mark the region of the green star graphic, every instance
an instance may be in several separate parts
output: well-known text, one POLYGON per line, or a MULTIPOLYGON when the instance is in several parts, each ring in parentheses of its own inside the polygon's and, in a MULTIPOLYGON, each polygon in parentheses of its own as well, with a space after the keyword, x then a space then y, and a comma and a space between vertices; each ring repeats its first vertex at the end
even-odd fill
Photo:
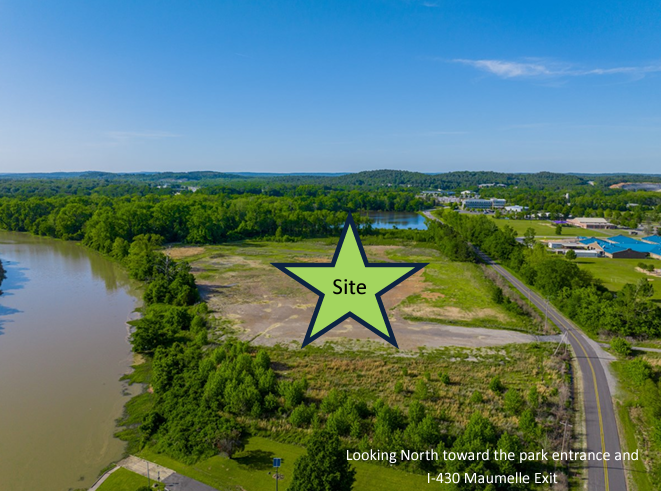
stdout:
POLYGON ((359 237, 355 223, 349 212, 342 234, 331 263, 273 263, 271 264, 320 296, 302 346, 304 347, 348 318, 352 318, 396 347, 398 346, 381 298, 383 294, 427 265, 426 263, 369 263, 359 237))

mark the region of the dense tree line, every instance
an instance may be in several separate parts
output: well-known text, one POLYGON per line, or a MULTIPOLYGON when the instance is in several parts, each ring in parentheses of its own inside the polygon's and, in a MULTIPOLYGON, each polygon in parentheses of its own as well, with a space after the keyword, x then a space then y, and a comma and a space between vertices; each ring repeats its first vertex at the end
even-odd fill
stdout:
POLYGON ((437 189, 455 190, 466 189, 477 190, 479 185, 488 184, 500 185, 505 187, 481 188, 482 192, 534 189, 540 191, 561 192, 621 191, 607 189, 610 185, 621 182, 661 182, 659 175, 584 175, 543 172, 535 173, 503 173, 488 171, 465 171, 442 173, 426 173, 397 170, 377 170, 343 174, 284 174, 228 173, 206 171, 117 174, 105 172, 21 174, 0 176, 0 196, 9 196, 19 194, 26 196, 28 191, 32 191, 32 195, 79 194, 90 195, 105 187, 123 188, 129 195, 132 185, 136 189, 158 189, 165 194, 186 189, 190 186, 203 189, 215 187, 258 194, 266 189, 282 192, 306 185, 336 190, 388 188, 437 189))
POLYGON ((661 335, 661 309, 650 300, 653 295, 653 285, 643 278, 636 284, 626 284, 616 295, 609 291, 587 271, 563 257, 548 254, 542 243, 535 243, 534 234, 526 234, 525 244, 517 243, 515 231, 506 226, 501 230, 493 220, 487 217, 462 214, 448 210, 442 213, 442 220, 453 228, 467 241, 481 248, 485 253, 516 271, 522 279, 552 301, 565 313, 588 331, 595 333, 602 331, 625 336, 649 337, 661 335))
MULTIPOLYGON (((431 206, 432 202, 421 198, 418 191, 432 189, 458 190, 469 189, 479 192, 483 198, 498 197, 529 208, 520 214, 520 218, 545 212, 553 219, 581 216, 604 217, 619 225, 635 228, 641 223, 658 221, 661 214, 661 194, 657 192, 608 189, 608 185, 619 180, 659 182, 658 176, 602 176, 557 174, 545 172, 534 174, 513 174, 490 172, 454 172, 442 174, 426 174, 407 171, 382 170, 340 175, 244 175, 209 172, 130 174, 95 173, 26 175, 22 178, 0 178, 0 197, 19 197, 25 200, 31 197, 99 197, 120 198, 157 196, 162 197, 197 194, 217 197, 221 200, 242 197, 272 197, 289 198, 295 203, 294 208, 306 211, 326 210, 331 211, 381 210, 386 211, 416 211, 431 206), (501 186, 479 188, 479 184, 496 184, 501 186)), ((53 235, 45 229, 44 234, 53 235)))
POLYGON ((233 416, 250 410, 256 416, 255 402, 263 402, 262 392, 256 397, 249 382, 254 377, 262 383, 275 380, 268 358, 260 353, 254 360, 246 353, 247 345, 229 343, 205 355, 204 350, 208 343, 205 303, 198 303, 199 297, 190 268, 186 263, 176 263, 158 250, 163 237, 152 235, 138 235, 128 247, 122 247, 119 259, 125 264, 132 277, 147 282, 144 294, 145 306, 141 318, 130 322, 133 328, 130 338, 134 351, 152 357, 151 387, 154 395, 154 405, 144 417, 140 425, 141 445, 150 444, 157 450, 185 462, 193 462, 222 452, 229 455, 241 448, 244 429, 233 416), (219 385, 231 378, 226 388, 219 385), (225 375, 227 379, 218 378, 217 374, 225 375), (221 413, 226 408, 230 414, 221 413), (268 371, 270 375, 259 376, 268 371))
MULTIPOLYGON (((113 198, 93 196, 89 197, 17 198, 0 198, 0 228, 71 240, 81 240, 87 245, 104 253, 113 254, 124 247, 138 235, 159 234, 166 242, 211 243, 253 238, 275 238, 281 240, 339 235, 346 218, 346 212, 360 210, 364 206, 392 209, 423 206, 424 202, 411 195, 396 195, 384 194, 377 198, 372 198, 372 193, 348 192, 335 195, 330 199, 325 195, 296 197, 240 196, 230 197, 192 194, 173 196, 156 196, 113 198)), ((360 226, 370 222, 367 217, 357 213, 353 217, 360 226)))
POLYGON ((278 177, 276 181, 298 184, 308 183, 332 186, 361 187, 404 187, 408 186, 420 189, 434 189, 457 190, 461 188, 476 189, 481 184, 502 184, 508 186, 514 186, 559 189, 576 186, 587 185, 588 178, 573 175, 544 172, 527 174, 503 173, 487 171, 465 171, 431 174, 410 171, 388 170, 374 170, 336 176, 295 175, 278 177))

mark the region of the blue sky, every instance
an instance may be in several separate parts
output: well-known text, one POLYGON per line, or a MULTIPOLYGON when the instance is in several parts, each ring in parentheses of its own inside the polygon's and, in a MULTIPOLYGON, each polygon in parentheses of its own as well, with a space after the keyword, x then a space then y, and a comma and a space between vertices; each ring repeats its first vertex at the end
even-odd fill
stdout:
POLYGON ((654 1, 534 1, 478 2, 438 0, 330 1, 59 1, 0 0, 0 172, 105 170, 109 171, 200 170, 281 172, 342 172, 384 168, 439 172, 462 170, 602 172, 661 172, 661 3, 654 1))

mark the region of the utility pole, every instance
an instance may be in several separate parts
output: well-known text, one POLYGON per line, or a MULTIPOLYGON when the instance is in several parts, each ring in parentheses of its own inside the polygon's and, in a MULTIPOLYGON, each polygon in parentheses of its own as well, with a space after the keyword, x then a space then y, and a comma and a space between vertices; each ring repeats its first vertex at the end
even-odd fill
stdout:
MULTIPOLYGON (((568 427, 573 427, 573 425, 572 425, 567 422, 561 422, 562 425, 564 425, 563 440, 562 439, 561 453, 560 457, 562 458, 562 454, 564 451, 564 445, 566 438, 567 431, 568 427)), ((556 468, 557 466, 557 460, 556 462, 556 468)))
POLYGON ((554 352, 554 356, 556 355, 558 350, 563 343, 566 338, 567 334, 567 331, 565 331, 562 336, 560 341, 555 351, 554 352))
POLYGON ((149 465, 149 461, 147 461, 147 467, 148 479, 148 483, 149 487, 151 487, 150 474, 149 465))

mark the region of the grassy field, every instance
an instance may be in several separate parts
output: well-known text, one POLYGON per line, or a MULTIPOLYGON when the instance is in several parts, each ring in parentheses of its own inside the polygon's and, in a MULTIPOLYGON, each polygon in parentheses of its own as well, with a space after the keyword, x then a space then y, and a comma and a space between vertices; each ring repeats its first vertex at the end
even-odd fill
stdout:
MULTIPOLYGON (((640 450, 637 443, 636 426, 631 418, 630 412, 631 408, 618 402, 617 407, 617 415, 619 419, 623 435, 623 451, 632 452, 636 450, 640 450)), ((632 468, 630 475, 635 485, 634 489, 638 491, 654 491, 648 475, 645 463, 641 460, 631 461, 627 464, 632 468)))
POLYGON ((501 228, 507 225, 514 229, 519 236, 523 236, 525 232, 529 228, 534 228, 536 236, 567 237, 580 236, 601 237, 619 234, 618 230, 608 231, 587 230, 577 227, 573 227, 563 226, 562 234, 559 236, 555 233, 555 224, 547 220, 528 220, 502 219, 497 219, 491 216, 501 228))
POLYGON ((529 317, 514 314, 492 300, 491 294, 492 288, 490 280, 486 279, 478 265, 471 263, 451 262, 438 253, 430 259, 429 251, 422 255, 418 249, 402 248, 386 253, 390 259, 403 262, 431 262, 423 271, 425 289, 419 293, 411 295, 402 302, 402 311, 410 318, 449 322, 460 325, 501 328, 535 332, 536 328, 529 317))
POLYGON ((612 291, 618 291, 627 283, 637 283, 641 277, 652 281, 655 290, 654 299, 661 302, 661 278, 650 276, 640 272, 635 269, 639 262, 647 264, 652 264, 657 268, 661 268, 661 260, 646 259, 642 260, 638 259, 585 258, 580 258, 575 261, 579 266, 589 271, 597 278, 603 281, 605 287, 612 291))
MULTIPOLYGON (((283 443, 260 437, 251 437, 244 451, 235 455, 232 459, 216 456, 193 465, 185 465, 164 455, 154 453, 148 449, 141 452, 140 457, 147 459, 223 491, 272 491, 275 487, 272 463, 274 457, 283 458, 283 464, 280 471, 279 489, 286 490, 290 483, 295 459, 305 453, 305 448, 295 445, 283 443)), ((404 489, 410 489, 427 483, 426 475, 416 475, 387 467, 361 462, 354 462, 357 473, 354 491, 398 491, 404 489)))
MULTIPOLYGON (((634 383, 624 366, 626 362, 620 360, 612 364, 613 369, 619 380, 621 389, 617 395, 618 400, 616 406, 618 418, 624 437, 624 450, 629 451, 640 450, 640 460, 628 462, 627 466, 631 468, 630 475, 638 491, 649 491, 658 489, 658 470, 661 463, 661 456, 652 444, 654 426, 650 419, 650 407, 641 407, 640 400, 640 394, 641 386, 634 383), (649 470, 656 470, 656 480, 649 470)), ((648 362, 658 374, 661 367, 661 354, 649 352, 639 353, 636 356, 648 362)))
MULTIPOLYGON (((123 468, 120 468, 112 473, 104 483, 99 487, 99 491, 134 491, 143 486, 148 486, 149 482, 147 478, 123 468)), ((163 490, 164 486, 160 483, 158 486, 151 489, 163 490)), ((155 480, 151 480, 152 486, 155 480)))
MULTIPOLYGON (((304 350, 291 350, 277 347, 269 351, 272 360, 293 378, 306 377, 310 384, 309 397, 313 402, 319 402, 334 388, 372 402, 380 398, 392 406, 407 408, 411 401, 416 385, 424 379, 430 394, 424 403, 430 413, 439 417, 445 430, 451 433, 465 426, 474 411, 480 411, 501 428, 515 431, 519 419, 506 413, 502 396, 493 394, 488 387, 492 378, 497 377, 509 388, 520 391, 524 395, 534 385, 543 399, 547 401, 549 410, 563 405, 569 389, 564 376, 566 369, 560 357, 562 350, 554 357, 556 343, 509 345, 497 348, 468 349, 451 347, 420 352, 416 357, 399 356, 395 349, 380 353, 374 350, 352 351, 341 345, 326 344, 321 347, 310 346, 304 350), (471 402, 471 396, 476 390, 485 396, 483 402, 471 402), (450 383, 446 384, 441 380, 440 373, 449 375, 450 383), (399 381, 404 389, 398 394, 395 388, 399 381)), ((264 426, 263 431, 282 430, 289 431, 290 427, 286 424, 282 426, 264 426)))

